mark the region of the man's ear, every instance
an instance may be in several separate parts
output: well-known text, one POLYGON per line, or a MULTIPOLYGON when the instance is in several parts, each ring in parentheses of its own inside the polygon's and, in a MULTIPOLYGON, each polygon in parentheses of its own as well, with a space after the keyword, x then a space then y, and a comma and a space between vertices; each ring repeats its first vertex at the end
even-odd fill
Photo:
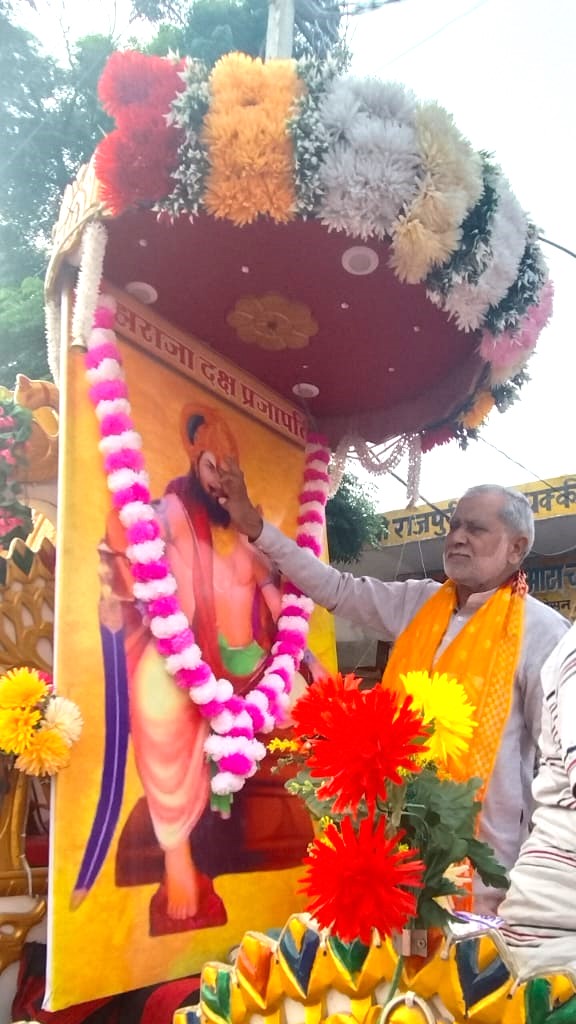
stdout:
POLYGON ((511 550, 511 556, 513 563, 519 567, 527 556, 528 552, 528 538, 518 534, 512 541, 511 550))

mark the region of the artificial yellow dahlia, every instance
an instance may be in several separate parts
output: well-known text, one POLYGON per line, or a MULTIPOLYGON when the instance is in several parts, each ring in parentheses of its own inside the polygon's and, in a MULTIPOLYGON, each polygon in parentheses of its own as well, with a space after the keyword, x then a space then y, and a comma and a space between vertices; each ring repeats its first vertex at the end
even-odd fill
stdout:
POLYGON ((69 764, 70 758, 70 749, 61 733, 55 729, 49 728, 42 728, 36 731, 29 746, 16 760, 16 768, 27 774, 37 776, 47 775, 51 776, 56 774, 61 769, 69 764))
POLYGON ((0 710, 0 751, 11 754, 22 754, 31 744, 41 717, 39 711, 31 708, 19 707, 0 710))
POLYGON ((449 771, 458 766, 459 759, 468 751, 470 740, 477 724, 473 718, 475 707, 470 704, 464 689, 457 680, 446 673, 434 673, 432 677, 425 671, 407 672, 400 677, 406 694, 411 697, 414 709, 421 713, 425 725, 431 726, 433 731, 427 743, 426 759, 435 762, 439 767, 449 771))
POLYGON ((24 667, 11 670, 0 678, 0 708, 33 707, 46 697, 49 691, 47 685, 40 677, 36 670, 24 667))

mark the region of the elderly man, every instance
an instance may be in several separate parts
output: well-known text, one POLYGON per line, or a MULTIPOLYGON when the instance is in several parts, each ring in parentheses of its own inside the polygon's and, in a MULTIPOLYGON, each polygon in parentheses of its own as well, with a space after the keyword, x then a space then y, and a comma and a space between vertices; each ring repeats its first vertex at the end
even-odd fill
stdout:
MULTIPOLYGON (((396 641, 383 682, 409 670, 448 672, 459 679, 476 709, 478 723, 467 764, 467 774, 481 776, 486 782, 479 837, 490 844, 505 867, 512 867, 528 831, 532 805, 530 792, 540 728, 542 702, 539 675, 543 663, 570 624, 555 611, 526 595, 519 570, 534 540, 534 523, 529 503, 521 493, 489 484, 470 489, 455 508, 445 546, 444 565, 448 581, 443 585, 431 580, 385 582, 365 577, 356 578, 319 563, 308 551, 302 550, 263 519, 248 497, 240 470, 230 461, 220 479, 225 497, 220 499, 236 526, 291 580, 318 604, 356 624, 376 630, 384 640, 396 641)), ((475 880, 476 912, 494 913, 503 893, 486 890, 475 880)))

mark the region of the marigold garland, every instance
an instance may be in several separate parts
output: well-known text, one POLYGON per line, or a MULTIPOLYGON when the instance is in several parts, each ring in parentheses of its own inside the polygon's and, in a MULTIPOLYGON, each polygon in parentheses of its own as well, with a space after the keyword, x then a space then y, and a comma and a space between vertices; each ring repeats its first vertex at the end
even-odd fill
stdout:
POLYGON ((461 422, 464 427, 470 429, 474 429, 481 426, 495 405, 495 397, 488 391, 481 391, 476 397, 473 404, 470 409, 461 415, 461 422))
POLYGON ((208 212, 219 218, 226 217, 239 226, 250 223, 263 213, 279 223, 289 221, 295 215, 295 198, 293 178, 293 151, 286 125, 301 89, 293 62, 277 60, 267 64, 240 54, 228 54, 218 62, 212 71, 210 109, 204 120, 202 139, 207 148, 210 170, 207 176, 204 203, 208 212))

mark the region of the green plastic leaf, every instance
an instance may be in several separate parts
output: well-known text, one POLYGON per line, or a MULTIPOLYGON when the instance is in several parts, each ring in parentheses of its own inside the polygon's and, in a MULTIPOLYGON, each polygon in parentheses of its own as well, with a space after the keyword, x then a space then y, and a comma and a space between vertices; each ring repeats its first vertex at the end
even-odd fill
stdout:
POLYGON ((450 913, 436 902, 431 896, 424 895, 420 897, 418 904, 418 915, 416 923, 416 927, 427 928, 443 928, 452 917, 450 913))
POLYGON ((480 876, 484 884, 499 889, 507 889, 509 885, 509 880, 505 869, 497 860, 490 846, 473 837, 468 842, 468 856, 472 864, 480 876))

